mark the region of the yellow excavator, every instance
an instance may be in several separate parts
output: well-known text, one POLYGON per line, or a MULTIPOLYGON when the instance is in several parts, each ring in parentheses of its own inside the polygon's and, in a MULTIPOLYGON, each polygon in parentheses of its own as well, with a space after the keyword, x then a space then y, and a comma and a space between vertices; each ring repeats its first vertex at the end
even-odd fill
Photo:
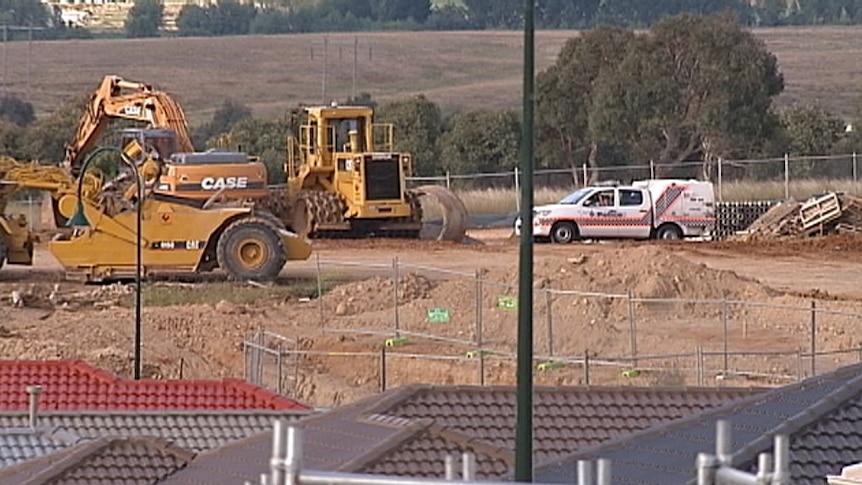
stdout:
MULTIPOLYGON (((137 213, 139 203, 142 217, 141 243, 143 275, 154 272, 205 272, 220 268, 234 279, 266 281, 276 278, 287 260, 305 260, 311 255, 311 246, 305 239, 285 230, 270 215, 258 213, 253 207, 227 206, 150 192, 142 200, 137 200, 137 191, 111 192, 101 176, 89 170, 82 176, 80 201, 78 197, 78 181, 63 168, 33 163, 23 163, 0 156, 0 214, 15 192, 24 189, 48 191, 64 219, 70 219, 77 210, 82 210, 89 223, 87 227, 60 232, 49 244, 49 250, 63 266, 68 278, 94 282, 133 277, 136 271, 137 213)), ((4 263, 31 265, 35 240, 24 217, 10 218, 0 215, 0 265, 4 263)))

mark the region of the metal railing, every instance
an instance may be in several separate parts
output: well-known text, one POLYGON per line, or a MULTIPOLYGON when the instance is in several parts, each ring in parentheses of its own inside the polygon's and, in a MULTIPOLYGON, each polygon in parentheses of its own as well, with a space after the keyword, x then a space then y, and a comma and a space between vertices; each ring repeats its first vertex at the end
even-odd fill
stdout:
MULTIPOLYGON (((259 485, 449 485, 457 479, 454 455, 447 455, 445 461, 445 478, 440 479, 321 471, 307 470, 302 467, 302 430, 294 426, 289 426, 286 420, 278 420, 274 422, 273 439, 273 452, 270 461, 270 473, 260 475, 259 485)), ((592 468, 590 462, 583 462, 583 466, 579 464, 578 474, 579 478, 578 485, 611 485, 611 464, 609 460, 599 460, 597 471, 597 482, 592 482, 592 468)), ((462 458, 462 471, 460 483, 488 485, 512 485, 507 481, 476 480, 476 461, 473 453, 463 453, 462 458)), ((247 480, 244 485, 254 485, 247 480)))

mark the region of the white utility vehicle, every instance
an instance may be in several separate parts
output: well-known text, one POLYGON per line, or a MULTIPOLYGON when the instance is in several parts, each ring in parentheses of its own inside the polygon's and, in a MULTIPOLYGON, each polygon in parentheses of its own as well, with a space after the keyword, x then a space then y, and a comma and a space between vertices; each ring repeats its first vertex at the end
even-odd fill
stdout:
MULTIPOLYGON (((653 179, 634 182, 630 185, 603 185, 582 188, 568 195, 556 204, 535 207, 533 213, 533 233, 535 238, 560 243, 568 243, 578 239, 628 238, 633 239, 677 239, 702 236, 714 226, 715 221, 713 185, 709 182, 675 179, 653 179)), ((519 237, 521 221, 519 217, 515 222, 515 232, 519 237)))

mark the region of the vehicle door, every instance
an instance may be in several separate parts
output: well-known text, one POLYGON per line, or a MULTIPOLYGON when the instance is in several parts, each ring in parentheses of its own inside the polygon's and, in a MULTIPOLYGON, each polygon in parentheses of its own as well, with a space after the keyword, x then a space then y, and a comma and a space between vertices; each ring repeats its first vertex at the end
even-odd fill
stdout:
POLYGON ((583 216, 578 218, 578 223, 581 237, 586 238, 599 238, 618 237, 616 215, 616 191, 614 188, 598 189, 586 199, 583 204, 583 216))
POLYGON ((649 195, 645 189, 631 188, 619 188, 617 196, 617 204, 615 208, 620 220, 619 232, 621 237, 641 239, 646 239, 650 237, 652 226, 651 203, 649 195))

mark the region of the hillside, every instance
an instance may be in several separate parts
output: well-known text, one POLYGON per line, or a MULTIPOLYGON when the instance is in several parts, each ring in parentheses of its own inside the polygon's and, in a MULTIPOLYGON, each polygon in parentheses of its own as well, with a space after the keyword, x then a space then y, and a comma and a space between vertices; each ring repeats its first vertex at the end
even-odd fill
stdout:
MULTIPOLYGON (((300 102, 313 103, 323 100, 324 34, 295 35, 46 42, 17 42, 4 45, 4 89, 32 101, 40 112, 50 111, 67 98, 94 89, 103 75, 114 74, 158 85, 178 97, 193 123, 203 122, 224 98, 231 97, 251 106, 257 115, 276 116, 300 102)), ((519 107, 521 79, 522 32, 483 31, 479 32, 404 32, 329 34, 326 76, 326 99, 346 99, 353 90, 354 43, 357 39, 356 91, 371 93, 376 100, 387 100, 423 93, 449 111, 459 108, 519 107)), ((779 59, 788 86, 780 101, 784 103, 801 100, 820 103, 842 115, 851 116, 859 90, 856 76, 862 71, 862 27, 806 27, 755 30, 779 59)), ((560 48, 575 31, 544 31, 536 33, 537 69, 543 69, 553 63, 560 48)))

